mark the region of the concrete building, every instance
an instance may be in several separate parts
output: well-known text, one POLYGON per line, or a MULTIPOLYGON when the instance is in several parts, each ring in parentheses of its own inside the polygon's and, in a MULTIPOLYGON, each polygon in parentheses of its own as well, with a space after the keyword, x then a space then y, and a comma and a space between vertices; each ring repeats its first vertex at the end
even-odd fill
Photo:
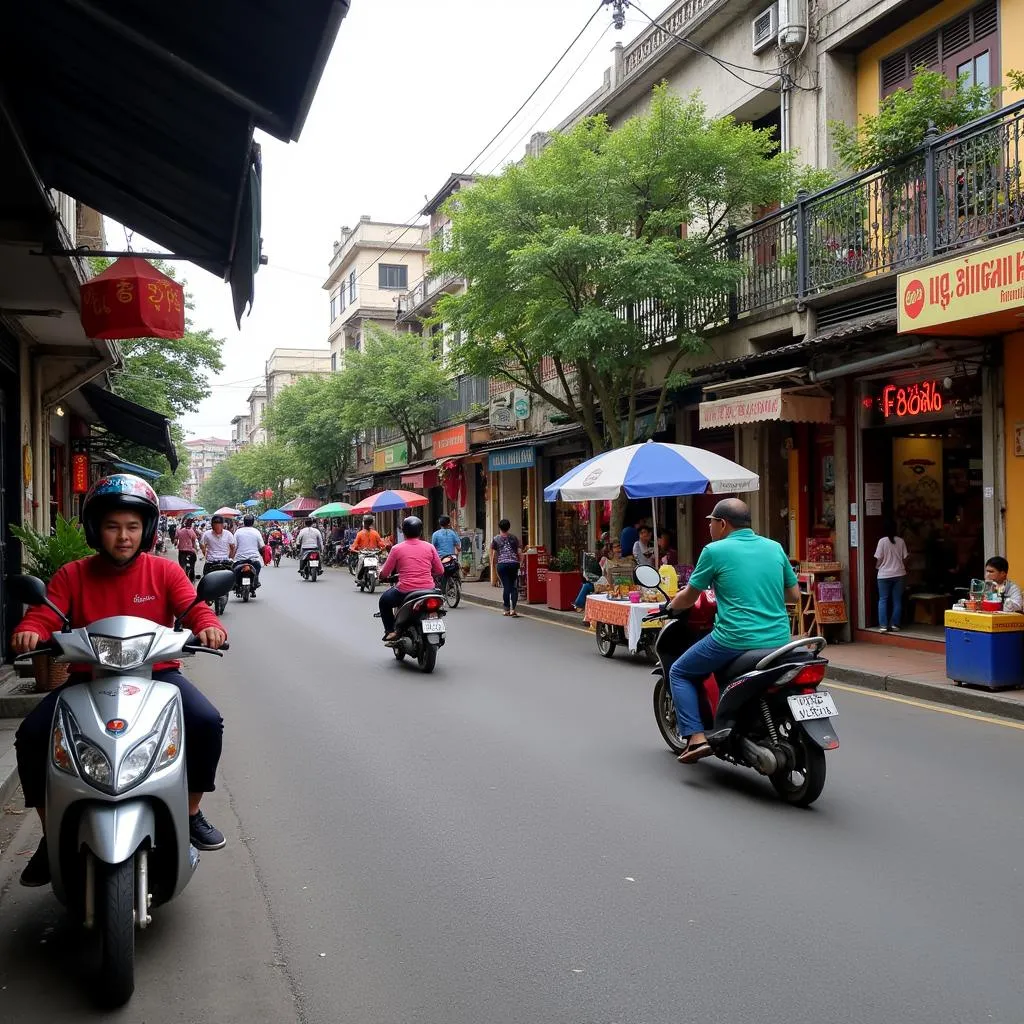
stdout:
POLYGON ((342 227, 340 240, 335 242, 328 276, 323 286, 328 293, 330 322, 328 337, 331 370, 342 370, 346 351, 361 350, 363 343, 362 333, 365 322, 373 322, 386 329, 394 330, 399 300, 423 275, 429 237, 429 225, 409 227, 401 224, 374 221, 365 214, 354 228, 342 227))
POLYGON ((232 433, 231 443, 233 451, 236 451, 250 443, 249 433, 250 433, 250 413, 244 413, 234 416, 231 421, 232 433))
POLYGON ((253 388, 248 397, 249 412, 247 419, 248 443, 253 444, 265 443, 267 439, 266 429, 263 424, 267 401, 267 389, 265 384, 260 384, 253 388))
MULTIPOLYGON (((331 355, 327 350, 310 348, 278 348, 273 350, 265 366, 265 402, 269 405, 280 392, 303 377, 331 372, 331 355)), ((256 411, 262 421, 262 409, 257 409, 256 411)))
POLYGON ((183 488, 183 496, 189 500, 195 500, 199 490, 211 474, 216 466, 227 458, 232 448, 232 441, 215 437, 193 439, 183 442, 189 453, 189 477, 183 488))

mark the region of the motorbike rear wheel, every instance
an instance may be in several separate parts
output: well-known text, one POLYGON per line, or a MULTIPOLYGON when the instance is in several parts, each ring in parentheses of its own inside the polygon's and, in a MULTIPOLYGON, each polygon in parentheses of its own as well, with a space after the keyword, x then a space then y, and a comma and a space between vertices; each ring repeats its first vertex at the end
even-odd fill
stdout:
POLYGON ((125 1004, 134 992, 135 896, 135 874, 133 858, 116 865, 97 863, 97 905, 100 917, 101 959, 97 985, 97 994, 102 1003, 109 1007, 117 1007, 125 1004))
POLYGON ((317 581, 319 573, 316 569, 310 571, 310 576, 311 580, 315 583, 317 581))
POLYGON ((375 592, 376 582, 376 578, 371 576, 367 584, 367 589, 371 595, 375 592))
POLYGON ((448 577, 445 582, 444 592, 445 602, 450 609, 457 608, 461 600, 461 585, 458 579, 453 577, 448 577))
POLYGON ((674 704, 671 693, 671 689, 663 677, 659 677, 654 688, 653 701, 654 711, 659 730, 664 740, 673 753, 678 755, 686 748, 678 734, 678 726, 674 704))
POLYGON ((250 588, 243 588, 242 593, 242 597, 243 603, 248 603, 250 595, 250 588))
POLYGON ((602 657, 609 658, 614 656, 616 648, 616 644, 613 639, 612 627, 602 623, 597 623, 595 633, 598 650, 602 657))
POLYGON ((355 576, 358 566, 358 556, 356 555, 350 554, 347 560, 349 570, 351 575, 355 576))
POLYGON ((428 674, 432 673, 435 667, 437 654, 437 647, 429 643, 424 641, 424 645, 418 657, 417 662, 420 669, 423 673, 428 674))
POLYGON ((826 759, 824 751, 810 740, 800 729, 788 738, 797 758, 797 766, 777 772, 770 777, 770 781, 780 798, 792 806, 801 807, 808 807, 821 795, 826 778, 826 759))

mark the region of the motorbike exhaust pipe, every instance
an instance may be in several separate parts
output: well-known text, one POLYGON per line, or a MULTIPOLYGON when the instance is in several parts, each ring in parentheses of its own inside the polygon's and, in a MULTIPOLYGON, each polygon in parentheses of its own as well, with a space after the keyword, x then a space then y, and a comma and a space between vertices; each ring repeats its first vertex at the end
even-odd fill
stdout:
POLYGON ((775 754, 769 749, 753 742, 744 736, 741 740, 741 748, 746 758, 764 775, 771 775, 778 771, 779 763, 775 754))
POLYGON ((414 644, 410 637, 406 636, 402 636, 398 641, 398 645, 406 655, 412 655, 414 652, 414 644))

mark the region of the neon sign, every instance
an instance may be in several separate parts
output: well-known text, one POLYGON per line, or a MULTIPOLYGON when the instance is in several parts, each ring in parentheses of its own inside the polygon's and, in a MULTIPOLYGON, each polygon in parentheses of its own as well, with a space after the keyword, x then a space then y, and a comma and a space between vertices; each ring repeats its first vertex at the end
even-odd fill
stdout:
POLYGON ((929 380, 898 387, 890 383, 883 388, 881 398, 881 410, 884 417, 911 417, 940 412, 943 408, 943 399, 938 382, 929 380))

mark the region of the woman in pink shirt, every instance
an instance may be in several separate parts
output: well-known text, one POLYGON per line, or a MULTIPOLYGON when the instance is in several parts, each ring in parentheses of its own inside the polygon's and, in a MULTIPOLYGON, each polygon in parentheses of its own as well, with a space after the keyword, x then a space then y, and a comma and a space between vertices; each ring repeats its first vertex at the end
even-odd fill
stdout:
POLYGON ((176 532, 175 542, 178 552, 178 562, 190 580, 194 582, 195 575, 196 550, 198 541, 193 526, 193 518, 186 518, 183 527, 176 532))
POLYGON ((432 544, 422 540, 423 521, 415 516, 408 516, 402 523, 403 542, 393 547, 380 571, 380 578, 385 579, 398 572, 398 583, 380 595, 379 608, 385 632, 384 641, 390 642, 398 638, 394 630, 395 620, 395 611, 414 590, 435 590, 435 578, 443 575, 444 570, 436 550, 432 544))

